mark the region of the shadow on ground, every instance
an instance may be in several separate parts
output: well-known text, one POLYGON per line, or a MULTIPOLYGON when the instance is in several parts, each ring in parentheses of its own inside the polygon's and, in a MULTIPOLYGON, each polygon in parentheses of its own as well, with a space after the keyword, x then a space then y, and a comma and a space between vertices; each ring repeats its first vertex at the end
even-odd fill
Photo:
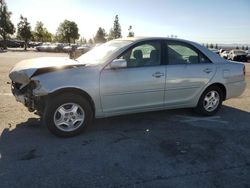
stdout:
POLYGON ((5 129, 1 135, 0 144, 1 157, 0 162, 0 180, 4 186, 15 187, 33 186, 59 187, 77 187, 81 186, 88 187, 166 187, 166 185, 170 187, 245 187, 250 186, 250 129, 249 125, 250 119, 250 113, 224 105, 222 109, 215 117, 206 118, 200 117, 188 110, 174 110, 143 113, 96 120, 94 124, 84 133, 72 138, 57 138, 48 132, 38 119, 31 119, 18 125, 11 131, 5 129), (15 182, 11 181, 15 176, 15 182), (33 183, 29 182, 31 178, 33 183))

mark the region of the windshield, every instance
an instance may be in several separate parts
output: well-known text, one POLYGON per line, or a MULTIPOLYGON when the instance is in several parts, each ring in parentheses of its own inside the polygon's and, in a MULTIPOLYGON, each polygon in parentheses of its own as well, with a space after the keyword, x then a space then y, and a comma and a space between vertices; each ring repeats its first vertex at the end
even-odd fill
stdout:
POLYGON ((94 48, 88 52, 84 54, 77 59, 78 61, 84 64, 90 65, 91 64, 101 64, 105 62, 109 58, 116 52, 120 49, 132 43, 132 41, 118 40, 114 40, 103 44, 99 46, 94 48))

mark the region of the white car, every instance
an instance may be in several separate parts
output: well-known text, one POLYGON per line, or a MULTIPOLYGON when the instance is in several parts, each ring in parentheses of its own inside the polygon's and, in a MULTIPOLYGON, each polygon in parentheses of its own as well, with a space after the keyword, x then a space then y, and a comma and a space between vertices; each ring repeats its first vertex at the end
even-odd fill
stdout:
POLYGON ((229 51, 225 51, 227 50, 224 51, 221 53, 220 54, 221 57, 225 59, 229 59, 228 58, 229 51))
POLYGON ((25 60, 17 64, 11 71, 9 76, 12 81, 12 91, 18 101, 22 102, 30 111, 34 111, 41 116, 51 132, 59 136, 72 136, 81 132, 90 124, 92 119, 125 114, 157 110, 180 108, 194 108, 199 114, 206 115, 214 115, 219 109, 223 101, 241 95, 245 88, 245 68, 244 64, 228 61, 197 43, 179 39, 161 38, 128 38, 114 40, 94 48, 74 61, 68 58, 41 58, 25 60))
POLYGON ((237 49, 235 50, 231 50, 228 55, 228 59, 233 61, 246 62, 247 62, 247 54, 246 52, 242 50, 237 50, 237 49))

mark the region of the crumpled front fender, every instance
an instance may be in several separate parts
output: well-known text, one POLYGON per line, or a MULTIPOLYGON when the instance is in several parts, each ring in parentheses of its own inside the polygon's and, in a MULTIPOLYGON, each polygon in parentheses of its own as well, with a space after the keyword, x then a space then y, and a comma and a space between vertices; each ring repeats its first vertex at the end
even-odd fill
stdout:
POLYGON ((9 73, 9 77, 13 82, 20 83, 22 84, 21 88, 22 88, 29 84, 31 80, 30 81, 30 76, 37 70, 35 69, 31 69, 27 70, 18 70, 20 71, 11 70, 10 75, 9 73))

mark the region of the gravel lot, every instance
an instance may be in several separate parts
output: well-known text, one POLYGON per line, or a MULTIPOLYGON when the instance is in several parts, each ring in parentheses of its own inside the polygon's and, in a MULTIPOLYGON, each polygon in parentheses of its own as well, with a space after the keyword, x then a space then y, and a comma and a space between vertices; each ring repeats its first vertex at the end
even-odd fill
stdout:
POLYGON ((96 120, 94 124, 85 133, 73 138, 62 139, 52 135, 34 114, 28 112, 21 104, 16 102, 10 91, 8 72, 14 64, 23 59, 44 56, 68 56, 63 54, 28 52, 12 52, 0 53, 0 187, 56 187, 60 188, 79 187, 211 187, 250 187, 250 81, 250 65, 246 64, 248 88, 241 97, 224 102, 222 110, 215 117, 199 117, 189 109, 163 111, 137 114, 96 120))

